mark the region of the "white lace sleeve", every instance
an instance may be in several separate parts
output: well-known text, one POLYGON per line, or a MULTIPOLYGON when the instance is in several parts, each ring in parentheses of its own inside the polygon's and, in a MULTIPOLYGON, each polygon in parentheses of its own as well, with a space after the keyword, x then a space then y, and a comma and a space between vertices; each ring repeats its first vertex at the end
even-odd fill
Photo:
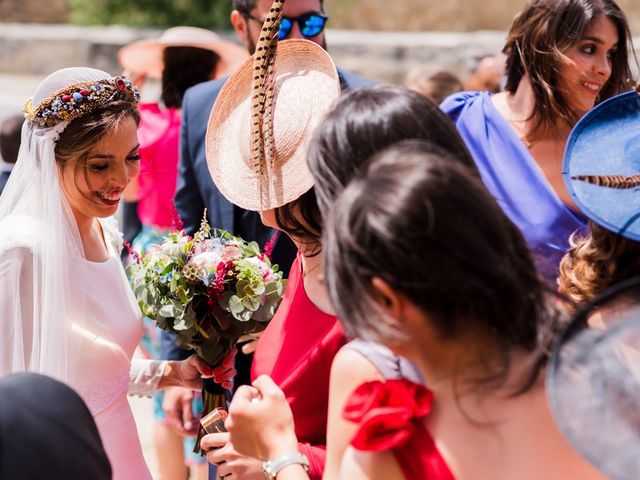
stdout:
POLYGON ((134 358, 131 363, 128 392, 129 395, 146 396, 151 396, 157 391, 159 383, 164 373, 167 361, 151 360, 134 358))
POLYGON ((124 244, 124 240, 123 233, 120 231, 118 223, 115 217, 111 216, 99 220, 103 230, 105 236, 105 240, 110 243, 110 244, 118 255, 121 253, 124 244))

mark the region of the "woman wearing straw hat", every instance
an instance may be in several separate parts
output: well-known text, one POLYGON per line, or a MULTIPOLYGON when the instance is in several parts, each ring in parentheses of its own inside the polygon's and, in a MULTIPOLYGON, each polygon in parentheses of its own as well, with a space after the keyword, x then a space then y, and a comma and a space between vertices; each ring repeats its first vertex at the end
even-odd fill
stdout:
MULTIPOLYGON (((267 105, 261 111, 261 91, 252 89, 252 81, 261 76, 253 72, 268 55, 259 55, 255 67, 250 59, 227 81, 216 101, 210 117, 206 140, 207 156, 212 177, 218 189, 234 204, 248 210, 259 211, 265 224, 281 230, 290 237, 298 249, 298 255, 292 266, 283 301, 256 347, 251 378, 268 373, 285 391, 296 418, 302 456, 295 458, 307 465, 313 478, 321 479, 324 467, 330 366, 334 356, 346 340, 328 299, 323 282, 323 255, 320 245, 321 217, 313 188, 313 179, 306 163, 306 150, 313 131, 337 101, 340 94, 340 85, 335 66, 327 53, 315 43, 304 40, 285 40, 278 45, 273 73, 274 91, 271 109, 268 105, 270 90, 266 84, 267 105)), ((259 461, 238 455, 230 444, 226 433, 206 435, 201 442, 209 460, 218 465, 218 475, 245 479, 264 478, 259 461)), ((265 66, 267 79, 270 70, 265 66)))
MULTIPOLYGON (((141 168, 137 183, 132 183, 128 193, 128 200, 138 200, 137 212, 143 227, 132 243, 134 249, 141 253, 158 244, 171 227, 174 220, 172 213, 173 197, 176 189, 182 102, 185 91, 193 85, 228 74, 241 64, 248 54, 242 48, 221 38, 211 31, 193 27, 175 27, 167 30, 158 38, 138 41, 125 46, 119 51, 118 58, 125 71, 133 72, 140 83, 147 78, 161 79, 161 101, 140 104, 139 109, 141 120, 138 135, 140 146, 141 168)), ((185 464, 197 470, 197 478, 207 478, 206 460, 193 452, 195 438, 191 436, 182 437, 167 420, 162 407, 164 392, 154 394, 154 438, 161 479, 186 479, 189 473, 185 464)), ((152 321, 145 319, 146 334, 141 344, 145 353, 154 358, 160 358, 160 333, 152 321)), ((202 410, 201 402, 198 396, 193 402, 194 414, 202 410)))

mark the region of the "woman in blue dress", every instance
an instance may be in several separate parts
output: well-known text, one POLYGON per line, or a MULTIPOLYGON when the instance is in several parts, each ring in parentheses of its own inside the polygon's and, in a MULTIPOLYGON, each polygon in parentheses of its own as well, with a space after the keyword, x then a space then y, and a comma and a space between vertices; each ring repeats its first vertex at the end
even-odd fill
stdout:
POLYGON ((555 286, 559 262, 568 248, 571 234, 584 228, 586 220, 571 200, 563 184, 561 166, 565 144, 570 131, 580 117, 597 103, 627 89, 631 78, 628 56, 632 49, 630 32, 625 15, 613 0, 531 0, 514 20, 503 51, 507 56, 506 91, 494 95, 476 92, 463 92, 447 98, 441 107, 454 121, 476 162, 485 183, 509 217, 522 231, 534 256, 540 273, 550 286, 555 286))

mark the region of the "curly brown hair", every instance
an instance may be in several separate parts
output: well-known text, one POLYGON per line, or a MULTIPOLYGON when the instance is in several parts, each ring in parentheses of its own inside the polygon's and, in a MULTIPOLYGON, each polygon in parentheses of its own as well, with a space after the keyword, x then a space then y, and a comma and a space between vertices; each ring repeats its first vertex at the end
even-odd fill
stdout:
POLYGON ((579 304, 590 300, 607 287, 629 278, 640 275, 640 243, 623 237, 608 230, 592 222, 589 222, 589 232, 584 238, 574 234, 570 240, 571 247, 561 261, 558 281, 559 291, 579 304))

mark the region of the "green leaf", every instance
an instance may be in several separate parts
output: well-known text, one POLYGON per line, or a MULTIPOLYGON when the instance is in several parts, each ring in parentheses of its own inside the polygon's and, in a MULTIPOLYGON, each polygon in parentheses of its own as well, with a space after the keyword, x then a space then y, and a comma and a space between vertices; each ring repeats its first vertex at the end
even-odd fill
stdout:
POLYGON ((229 309, 231 313, 235 316, 244 310, 243 302, 241 300, 237 295, 232 295, 229 300, 229 309))
POLYGON ((260 300, 258 297, 248 296, 242 299, 242 304, 244 307, 252 312, 255 312, 260 306, 260 300))
POLYGON ((176 313, 175 306, 171 304, 167 305, 165 305, 161 307, 158 313, 164 317, 176 317, 176 313))
POLYGON ((191 323, 189 322, 187 318, 183 318, 179 319, 176 319, 176 321, 174 321, 173 328, 178 331, 183 331, 187 330, 192 327, 191 323))
POLYGON ((162 276, 166 275, 172 271, 176 265, 174 262, 170 262, 172 263, 167 264, 160 274, 160 276, 162 276))

